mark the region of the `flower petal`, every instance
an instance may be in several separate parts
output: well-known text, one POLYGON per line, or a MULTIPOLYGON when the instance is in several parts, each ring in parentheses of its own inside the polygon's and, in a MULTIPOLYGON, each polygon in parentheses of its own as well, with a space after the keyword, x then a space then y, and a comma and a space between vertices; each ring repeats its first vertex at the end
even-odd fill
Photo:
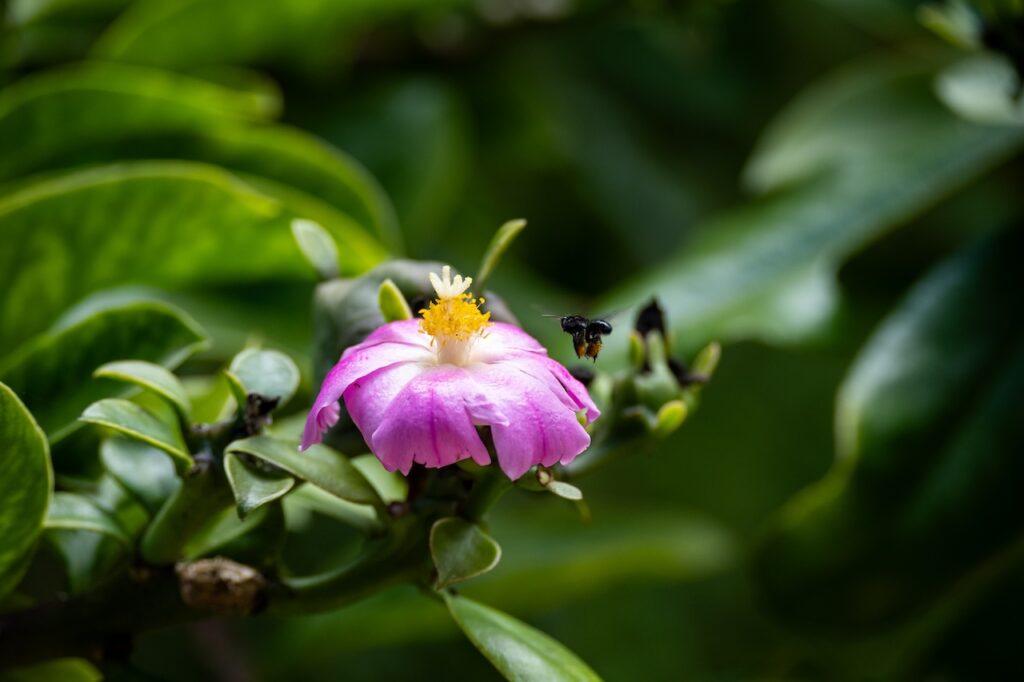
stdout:
POLYGON ((565 403, 575 411, 586 410, 587 424, 591 423, 601 415, 600 411, 591 398, 585 386, 572 376, 570 372, 560 363, 549 357, 531 353, 514 353, 507 358, 506 362, 516 365, 520 370, 529 374, 543 383, 565 403))
POLYGON ((419 346, 430 349, 430 336, 420 330, 420 318, 397 321, 383 325, 372 332, 358 345, 346 349, 345 354, 361 348, 382 343, 398 343, 419 346))
POLYGON ((406 475, 414 462, 431 468, 445 466, 470 457, 483 466, 491 461, 489 455, 475 428, 471 411, 480 410, 482 404, 490 404, 476 388, 465 369, 451 366, 440 366, 426 370, 406 384, 393 400, 370 439, 373 451, 387 470, 399 470, 406 475), (465 392, 468 387, 471 392, 467 397, 465 392))
POLYGON ((483 337, 478 339, 473 351, 474 359, 483 362, 498 360, 506 356, 511 351, 525 351, 547 355, 547 350, 531 336, 517 326, 500 322, 494 322, 486 328, 483 337))
POLYGON ((347 351, 326 377, 308 416, 300 449, 304 450, 314 443, 320 442, 323 432, 337 421, 337 415, 333 413, 341 396, 352 383, 376 370, 399 363, 432 362, 433 356, 427 347, 402 343, 382 342, 371 346, 359 345, 347 351), (321 416, 323 410, 329 411, 321 416))
POLYGON ((566 405, 541 381, 519 370, 509 362, 475 367, 473 371, 474 378, 508 418, 508 424, 492 424, 491 430, 500 466, 510 478, 517 479, 535 464, 550 466, 558 462, 569 463, 590 444, 590 437, 580 424, 574 411, 566 405))
POLYGON ((418 363, 401 363, 381 368, 353 382, 343 394, 347 411, 362 434, 367 444, 371 443, 372 434, 379 428, 388 408, 399 393, 412 380, 424 372, 424 367, 418 363))

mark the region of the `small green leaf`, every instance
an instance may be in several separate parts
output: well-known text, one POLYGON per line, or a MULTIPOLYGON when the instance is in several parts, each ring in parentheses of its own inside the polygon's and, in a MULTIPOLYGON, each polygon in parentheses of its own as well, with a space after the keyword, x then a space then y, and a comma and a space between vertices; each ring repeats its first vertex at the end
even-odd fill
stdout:
POLYGON ((283 504, 290 519, 293 512, 306 513, 314 511, 367 534, 377 534, 384 528, 381 518, 372 508, 365 505, 352 503, 335 496, 310 483, 300 486, 284 498, 283 504))
POLYGON ((39 664, 6 670, 0 676, 3 682, 100 682, 104 676, 90 663, 81 659, 68 658, 55 660, 39 664))
POLYGON ((721 347, 719 343, 715 342, 711 342, 697 353, 693 361, 691 369, 693 373, 699 374, 709 378, 713 375, 717 367, 721 357, 721 347))
POLYGON ((257 509, 242 519, 235 508, 229 507, 218 514, 207 524, 192 536, 184 550, 184 557, 188 560, 212 556, 223 556, 255 566, 261 565, 276 554, 283 540, 286 531, 283 512, 280 505, 267 505, 257 509))
POLYGON ((44 525, 47 530, 68 530, 87 531, 107 535, 128 547, 131 543, 131 539, 117 521, 88 498, 83 495, 67 492, 59 492, 54 494, 44 525))
POLYGON ((269 399, 278 399, 278 407, 283 406, 293 396, 299 385, 300 377, 298 368, 288 355, 275 351, 250 348, 242 351, 232 360, 227 376, 235 387, 236 393, 240 392, 239 403, 244 404, 246 395, 255 393, 269 399))
POLYGON ((134 384, 149 390, 162 397, 172 404, 181 416, 183 420, 187 422, 191 409, 191 405, 185 389, 175 375, 161 365, 139 360, 126 360, 107 363, 101 366, 92 375, 97 378, 109 378, 134 384))
POLYGON ((481 294, 487 282, 499 263, 502 256, 522 230, 526 227, 527 222, 523 219, 509 220, 499 228, 492 239, 486 251, 477 274, 474 280, 474 285, 481 294))
POLYGON ((166 423, 144 408, 127 400, 117 399, 105 399, 90 405, 80 417, 82 421, 108 427, 130 438, 144 442, 163 450, 178 460, 179 468, 191 466, 193 462, 177 426, 166 423))
POLYGON ((0 539, 0 597, 7 595, 14 587, 27 567, 30 554, 40 534, 50 499, 53 482, 48 446, 44 434, 28 411, 12 390, 0 382, 0 539))
POLYGON ((350 461, 371 484, 385 503, 401 502, 407 499, 408 493, 408 483, 406 479, 396 472, 390 472, 385 469, 376 456, 369 454, 354 457, 350 461))
MULTIPOLYGON (((81 426, 77 419, 87 406, 99 399, 112 396, 125 397, 110 381, 95 381, 93 371, 105 363, 131 358, 174 368, 207 343, 205 334, 192 319, 176 307, 164 303, 148 301, 105 302, 96 307, 85 304, 70 311, 54 328, 35 338, 7 361, 0 370, 0 377, 18 393, 36 417, 52 443, 59 441, 81 426)), ((124 394, 134 389, 119 390, 124 394)))
POLYGON ((412 319, 413 313, 403 295, 394 282, 389 278, 382 282, 378 291, 378 304, 385 323, 404 320, 412 319))
POLYGON ((254 510, 287 494, 295 484, 295 479, 287 474, 263 471, 247 464, 235 454, 229 453, 225 457, 225 471, 237 502, 239 515, 243 518, 254 510))
POLYGON ((266 461, 340 498, 357 504, 382 505, 380 498, 372 486, 344 455, 326 446, 315 445, 301 453, 294 442, 281 440, 268 436, 253 436, 230 443, 224 451, 228 453, 244 453, 266 461))
POLYGON ((478 525, 457 517, 447 517, 439 520, 433 524, 430 534, 430 550, 437 573, 436 587, 440 589, 459 582, 487 573, 497 565, 501 556, 501 549, 497 542, 478 525))
POLYGON ((113 437, 104 440, 100 447, 100 457, 106 470, 150 512, 155 513, 174 492, 180 484, 173 461, 166 452, 144 442, 120 437, 113 437))
POLYGON ((583 682, 600 680, 599 676, 577 656, 552 638, 536 629, 508 615, 464 597, 445 593, 444 597, 449 610, 458 625, 473 644, 505 678, 514 682, 531 682, 538 680, 583 682))
POLYGON ((332 236, 321 226, 315 222, 305 219, 294 219, 291 225, 291 230, 300 250, 323 280, 336 278, 339 274, 339 260, 337 246, 332 236))

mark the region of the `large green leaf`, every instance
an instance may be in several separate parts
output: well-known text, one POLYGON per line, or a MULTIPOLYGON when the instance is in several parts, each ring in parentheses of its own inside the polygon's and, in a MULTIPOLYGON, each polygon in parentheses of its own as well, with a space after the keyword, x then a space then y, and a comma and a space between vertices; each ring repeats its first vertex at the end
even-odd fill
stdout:
MULTIPOLYGON (((908 60, 856 63, 800 96, 769 129, 746 170, 750 185, 772 195, 712 220, 682 253, 618 291, 605 305, 608 309, 635 304, 657 294, 675 331, 689 348, 713 339, 759 338, 775 342, 798 341, 819 330, 831 317, 836 305, 835 269, 845 257, 896 224, 938 202, 956 188, 987 171, 1021 147, 1024 131, 1018 128, 980 126, 964 122, 937 101, 931 90, 932 65, 908 66, 908 60)), ((627 339, 622 334, 609 340, 612 346, 623 347, 627 339)))
POLYGON ((205 335, 189 317, 172 306, 155 302, 139 302, 97 310, 79 319, 57 326, 46 334, 39 336, 0 366, 0 378, 18 392, 36 416, 51 441, 59 440, 78 427, 77 418, 88 405, 103 397, 124 392, 114 382, 93 380, 93 372, 102 364, 128 358, 174 368, 205 343, 205 335))
POLYGON ((573 653, 547 635, 506 614, 461 596, 445 594, 445 600, 454 619, 470 640, 506 679, 518 682, 540 680, 565 681, 601 680, 597 674, 573 653))
POLYGON ((248 62, 300 54, 306 45, 320 43, 330 36, 336 40, 343 29, 425 6, 424 0, 351 0, 344 2, 329 0, 295 0, 285 3, 268 0, 223 0, 213 3, 196 0, 151 0, 131 6, 101 38, 94 51, 97 57, 122 61, 185 68, 215 64, 248 62))
POLYGON ((52 490, 52 474, 47 443, 44 434, 26 408, 11 389, 0 382, 0 536, 3 540, 0 544, 0 597, 5 596, 16 584, 27 566, 27 559, 42 529, 52 490))
POLYGON ((431 528, 430 537, 430 550, 437 573, 436 588, 442 588, 481 575, 493 569, 499 562, 501 555, 501 549, 497 542, 478 525, 457 517, 446 517, 435 522, 431 528))
MULTIPOLYGON (((278 200, 260 193, 223 170, 202 164, 175 162, 139 162, 72 172, 0 199, 0 237, 11 247, 0 251, 0 285, 7 296, 0 317, 0 353, 45 327, 69 304, 91 292, 120 283, 131 282, 173 287, 220 283, 241 283, 279 279, 311 279, 312 272, 293 241, 289 225, 298 215, 278 200)), ((341 253, 343 271, 363 270, 382 256, 382 251, 366 234, 353 231, 335 235, 345 246, 341 253)))
POLYGON ((272 91, 242 91, 188 76, 142 67, 109 63, 86 63, 53 70, 23 79, 0 92, 0 179, 10 179, 53 163, 79 150, 100 143, 162 133, 202 130, 207 127, 271 118, 277 111, 280 103, 272 91))
POLYGON ((177 425, 168 423, 138 404, 122 399, 104 399, 89 406, 80 417, 81 421, 109 428, 129 438, 143 442, 163 450, 176 459, 179 467, 189 467, 192 463, 192 458, 184 442, 177 425))
POLYGON ((878 330, 856 362, 839 393, 836 419, 838 459, 831 475, 796 498, 784 509, 757 555, 756 573, 761 590, 778 612, 803 625, 864 626, 906 618, 1000 554, 1020 537, 1024 516, 1017 484, 1024 474, 1019 445, 1024 439, 1019 399, 1024 392, 1024 323, 1017 311, 1024 279, 1018 260, 1024 246, 1024 234, 1017 232, 964 251, 929 275, 878 330))
POLYGON ((225 453, 243 453, 267 462, 342 499, 359 504, 382 505, 380 498, 367 480, 349 461, 345 456, 330 448, 320 445, 313 446, 303 452, 299 452, 296 443, 261 435, 235 441, 227 446, 225 453))

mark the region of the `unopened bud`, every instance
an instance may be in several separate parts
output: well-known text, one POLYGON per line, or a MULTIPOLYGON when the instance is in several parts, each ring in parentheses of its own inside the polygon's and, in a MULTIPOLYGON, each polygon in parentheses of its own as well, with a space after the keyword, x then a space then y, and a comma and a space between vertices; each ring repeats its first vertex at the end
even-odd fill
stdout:
POLYGON ((672 400, 661 406, 657 413, 653 433, 660 438, 666 438, 679 428, 685 420, 688 413, 688 409, 685 403, 680 400, 672 400))

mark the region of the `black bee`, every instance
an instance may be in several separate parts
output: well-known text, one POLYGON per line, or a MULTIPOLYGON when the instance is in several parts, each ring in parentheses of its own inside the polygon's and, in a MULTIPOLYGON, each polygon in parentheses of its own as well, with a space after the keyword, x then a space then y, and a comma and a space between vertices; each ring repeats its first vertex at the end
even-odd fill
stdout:
POLYGON ((596 361, 602 346, 602 336, 612 333, 614 327, 605 319, 589 319, 581 315, 568 315, 560 317, 561 329, 572 337, 574 350, 578 358, 586 357, 596 361))

